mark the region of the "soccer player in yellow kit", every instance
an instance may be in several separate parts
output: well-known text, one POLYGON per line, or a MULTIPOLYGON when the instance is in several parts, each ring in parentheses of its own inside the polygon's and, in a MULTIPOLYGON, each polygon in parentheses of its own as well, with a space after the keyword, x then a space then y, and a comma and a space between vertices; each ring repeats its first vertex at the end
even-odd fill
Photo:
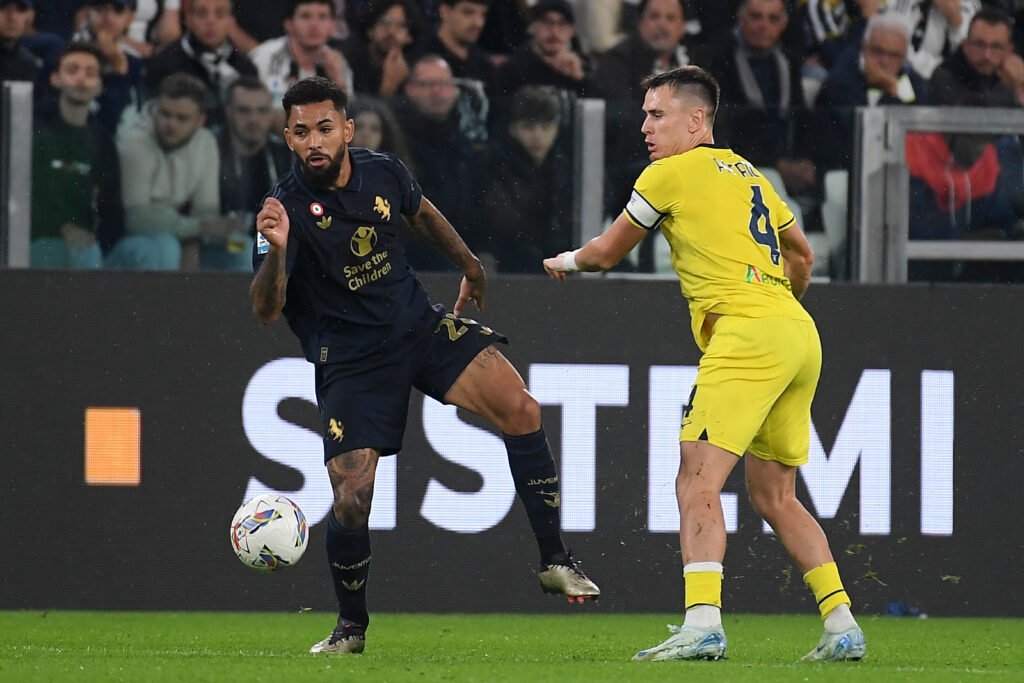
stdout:
POLYGON ((799 302, 810 281, 813 253, 789 208, 755 167, 731 150, 714 144, 713 125, 720 89, 713 77, 699 67, 685 66, 647 79, 643 131, 652 163, 640 174, 626 208, 605 232, 579 249, 543 260, 546 272, 560 282, 572 271, 601 271, 613 267, 651 231, 659 227, 670 244, 673 264, 690 308, 692 334, 703 354, 681 427, 681 462, 676 482, 685 589, 685 622, 665 642, 635 654, 637 660, 716 659, 726 656, 727 642, 721 619, 722 574, 727 535, 719 496, 726 479, 740 459, 744 457, 749 498, 755 509, 771 525, 797 565, 816 600, 824 622, 824 635, 804 660, 855 660, 865 656, 865 637, 855 620, 823 529, 795 496, 796 468, 808 461, 810 409, 821 367, 821 346, 814 322, 799 302))

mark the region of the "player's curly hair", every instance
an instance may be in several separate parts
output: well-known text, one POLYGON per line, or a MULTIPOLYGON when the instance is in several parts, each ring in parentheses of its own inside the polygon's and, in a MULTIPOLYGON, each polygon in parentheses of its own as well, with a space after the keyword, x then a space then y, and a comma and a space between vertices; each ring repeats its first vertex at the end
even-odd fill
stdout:
POLYGON ((348 97, 344 89, 329 79, 322 77, 309 77, 296 82, 287 90, 283 98, 282 105, 286 115, 286 121, 290 116, 292 107, 300 105, 329 101, 333 103, 335 109, 339 112, 345 114, 348 104, 348 97))
POLYGON ((707 108, 705 113, 709 123, 713 124, 719 106, 720 94, 720 87, 716 79, 710 73, 697 66, 689 65, 676 68, 657 75, 646 76, 641 84, 645 91, 666 86, 671 88, 678 94, 687 94, 697 97, 707 108))

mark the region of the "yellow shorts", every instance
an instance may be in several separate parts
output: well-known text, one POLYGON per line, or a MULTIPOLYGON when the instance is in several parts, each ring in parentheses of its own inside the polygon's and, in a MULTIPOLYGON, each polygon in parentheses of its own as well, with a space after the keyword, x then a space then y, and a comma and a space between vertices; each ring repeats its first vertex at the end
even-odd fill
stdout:
POLYGON ((748 451, 761 458, 792 466, 804 465, 808 459, 810 424, 810 410, 821 368, 822 357, 819 337, 814 322, 781 318, 750 318, 723 315, 716 323, 713 334, 698 367, 698 373, 688 405, 684 409, 680 442, 704 440, 739 456, 748 451))

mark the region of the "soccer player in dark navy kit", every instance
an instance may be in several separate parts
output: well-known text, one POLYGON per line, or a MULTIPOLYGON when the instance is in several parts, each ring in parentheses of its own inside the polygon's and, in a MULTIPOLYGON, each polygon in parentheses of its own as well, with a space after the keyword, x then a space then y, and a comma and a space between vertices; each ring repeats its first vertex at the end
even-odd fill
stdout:
POLYGON ((598 598, 600 591, 565 549, 561 539, 557 490, 558 474, 541 422, 539 404, 528 392, 520 375, 494 345, 507 338, 475 321, 459 317, 468 301, 483 310, 487 278, 480 264, 450 224, 425 196, 402 162, 390 155, 350 146, 355 123, 346 116, 346 93, 325 78, 307 78, 291 86, 284 98, 286 140, 298 162, 279 182, 258 213, 251 302, 258 319, 269 324, 283 313, 315 370, 317 398, 323 422, 325 459, 335 498, 327 526, 327 555, 339 604, 339 617, 333 633, 310 649, 312 653, 362 653, 367 625, 366 586, 371 556, 368 523, 377 461, 401 450, 411 388, 486 418, 503 433, 516 490, 526 510, 541 552, 540 583, 545 592, 565 594, 571 602, 598 598), (398 235, 407 225, 451 259, 464 273, 453 312, 432 304, 409 266, 398 235))

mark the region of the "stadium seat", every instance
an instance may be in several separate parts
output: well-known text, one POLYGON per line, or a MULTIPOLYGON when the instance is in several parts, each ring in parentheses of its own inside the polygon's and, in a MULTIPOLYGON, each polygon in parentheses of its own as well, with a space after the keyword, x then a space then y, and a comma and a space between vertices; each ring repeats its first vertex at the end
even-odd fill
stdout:
MULTIPOLYGON (((823 233, 805 231, 807 239, 815 255, 815 261, 812 275, 819 276, 828 276, 829 272, 830 252, 827 239, 823 233)), ((781 198, 789 207, 795 216, 797 224, 805 228, 801 206, 788 195, 782 178, 778 171, 769 167, 759 167, 758 171, 767 179, 776 190, 781 198)))
POLYGON ((848 170, 834 170, 826 172, 824 179, 824 200, 821 208, 824 233, 827 239, 827 250, 832 259, 845 252, 848 236, 848 194, 849 174, 848 170))

